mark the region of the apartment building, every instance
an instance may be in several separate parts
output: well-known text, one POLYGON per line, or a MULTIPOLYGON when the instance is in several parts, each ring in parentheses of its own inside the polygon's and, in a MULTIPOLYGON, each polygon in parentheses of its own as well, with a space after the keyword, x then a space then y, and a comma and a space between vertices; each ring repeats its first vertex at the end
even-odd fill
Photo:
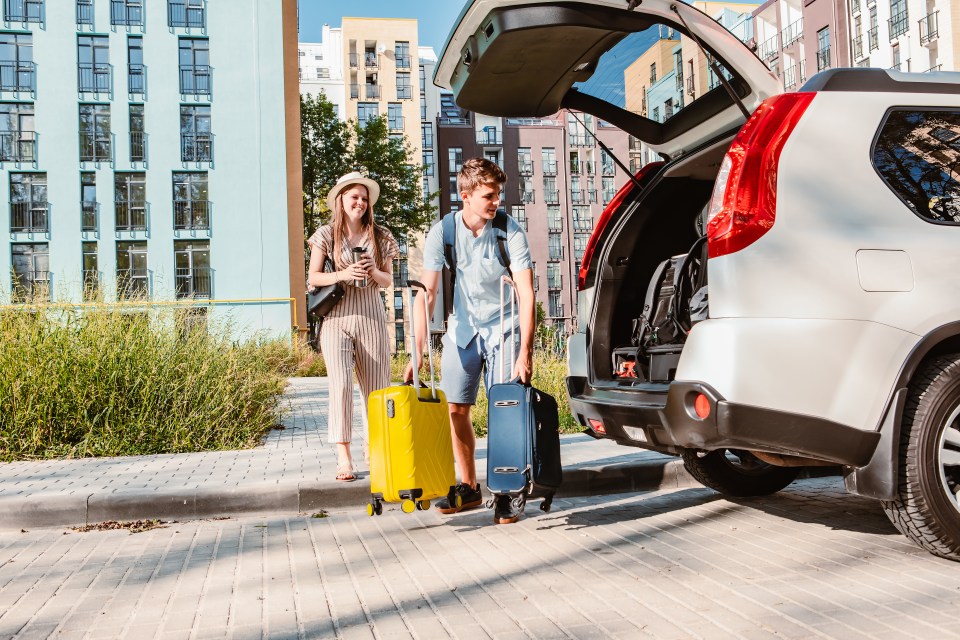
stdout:
POLYGON ((533 259, 536 298, 542 305, 549 323, 566 332, 572 331, 576 319, 576 277, 587 241, 603 208, 629 178, 597 141, 601 142, 625 163, 628 156, 628 135, 588 114, 564 111, 547 118, 521 119, 492 117, 465 111, 455 105, 450 94, 442 94, 439 118, 437 118, 441 215, 457 212, 462 206, 456 176, 464 161, 472 157, 485 157, 502 166, 509 179, 502 192, 501 207, 527 229, 533 259))
POLYGON ((958 35, 960 31, 960 0, 849 0, 847 17, 851 26, 851 47, 853 63, 857 66, 887 68, 910 72, 954 71, 958 69, 958 35))
POLYGON ((335 107, 338 114, 344 114, 346 110, 346 88, 344 80, 343 48, 341 30, 325 24, 322 28, 322 39, 320 43, 298 43, 300 93, 306 95, 317 95, 322 92, 335 107))
POLYGON ((0 247, 0 265, 11 275, 0 280, 0 305, 48 301, 68 304, 194 300, 197 315, 230 315, 238 331, 263 330, 278 333, 305 326, 301 189, 300 166, 296 60, 296 0, 233 0, 229 3, 196 0, 3 0, 0 59, 0 183, 9 196, 0 200, 0 226, 9 230, 0 247))

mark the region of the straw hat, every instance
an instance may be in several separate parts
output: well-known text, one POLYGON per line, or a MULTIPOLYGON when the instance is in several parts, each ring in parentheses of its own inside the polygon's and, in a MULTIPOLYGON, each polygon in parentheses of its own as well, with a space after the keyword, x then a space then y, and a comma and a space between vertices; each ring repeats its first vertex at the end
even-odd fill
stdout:
POLYGON ((353 184, 360 184, 366 187, 368 192, 368 206, 372 207, 379 198, 380 188, 377 182, 369 178, 365 177, 358 171, 354 171, 339 178, 334 187, 330 190, 326 201, 329 209, 333 212, 336 199, 344 189, 353 184))

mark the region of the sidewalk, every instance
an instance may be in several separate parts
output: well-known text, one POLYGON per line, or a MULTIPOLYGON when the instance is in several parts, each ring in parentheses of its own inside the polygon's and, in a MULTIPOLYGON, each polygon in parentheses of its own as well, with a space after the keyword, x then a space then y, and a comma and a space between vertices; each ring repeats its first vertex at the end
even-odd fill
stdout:
MULTIPOLYGON (((354 507, 364 509, 369 497, 369 480, 357 437, 354 441, 354 455, 360 478, 352 483, 335 482, 336 458, 333 446, 327 442, 327 382, 326 378, 292 379, 283 400, 288 405, 282 428, 271 431, 260 446, 251 450, 71 460, 36 461, 0 464, 0 530, 78 525, 114 520, 131 520, 155 518, 184 520, 237 515, 311 513, 323 509, 354 507)), ((558 495, 569 496, 697 486, 676 458, 579 435, 562 436, 564 483, 558 495)), ((484 483, 486 440, 477 441, 479 480, 484 483)), ((359 409, 359 395, 355 395, 355 409, 359 409)))

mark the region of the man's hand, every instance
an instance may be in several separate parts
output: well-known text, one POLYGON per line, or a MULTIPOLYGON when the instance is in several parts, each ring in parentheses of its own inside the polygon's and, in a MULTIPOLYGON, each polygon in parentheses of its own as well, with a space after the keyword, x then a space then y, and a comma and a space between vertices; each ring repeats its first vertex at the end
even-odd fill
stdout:
MULTIPOLYGON (((413 363, 411 360, 406 366, 403 376, 403 383, 411 383, 414 381, 413 368, 413 363)), ((423 368, 423 361, 422 357, 418 357, 417 360, 418 370, 423 368)))
POLYGON ((522 349, 517 358, 513 374, 513 378, 519 378, 520 382, 524 384, 529 384, 532 379, 532 371, 533 367, 532 360, 532 354, 529 350, 525 352, 522 349))

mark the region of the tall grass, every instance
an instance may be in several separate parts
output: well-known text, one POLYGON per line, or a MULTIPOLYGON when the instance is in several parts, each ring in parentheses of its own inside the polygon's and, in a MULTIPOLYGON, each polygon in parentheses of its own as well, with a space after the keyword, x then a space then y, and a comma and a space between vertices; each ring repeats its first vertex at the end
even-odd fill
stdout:
POLYGON ((254 340, 241 343, 231 341, 226 326, 208 331, 179 329, 172 310, 133 314, 113 308, 86 309, 81 313, 67 307, 48 306, 32 311, 0 311, 0 460, 14 459, 148 454, 252 447, 279 419, 279 398, 288 375, 294 374, 304 361, 285 341, 254 340))

